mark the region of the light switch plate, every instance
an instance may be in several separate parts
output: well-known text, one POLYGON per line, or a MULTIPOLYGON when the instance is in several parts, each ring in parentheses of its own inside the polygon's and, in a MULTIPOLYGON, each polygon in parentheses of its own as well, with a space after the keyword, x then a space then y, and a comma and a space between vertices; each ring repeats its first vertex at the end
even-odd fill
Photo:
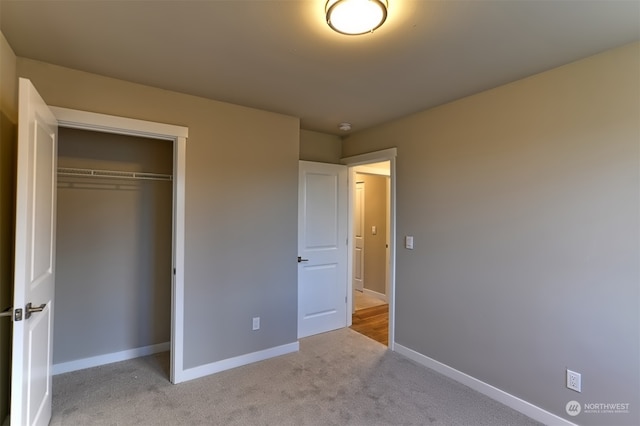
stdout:
POLYGON ((405 236, 405 248, 408 249, 413 249, 414 247, 414 240, 413 236, 405 236))

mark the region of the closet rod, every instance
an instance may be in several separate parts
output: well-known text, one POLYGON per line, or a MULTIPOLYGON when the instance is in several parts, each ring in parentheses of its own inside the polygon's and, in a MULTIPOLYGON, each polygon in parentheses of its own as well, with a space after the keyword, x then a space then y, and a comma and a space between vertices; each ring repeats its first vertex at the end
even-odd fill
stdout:
POLYGON ((112 171, 114 170, 100 170, 76 168, 70 168, 58 167, 58 176, 72 176, 89 177, 112 178, 130 179, 149 180, 171 181, 173 175, 142 172, 112 171))

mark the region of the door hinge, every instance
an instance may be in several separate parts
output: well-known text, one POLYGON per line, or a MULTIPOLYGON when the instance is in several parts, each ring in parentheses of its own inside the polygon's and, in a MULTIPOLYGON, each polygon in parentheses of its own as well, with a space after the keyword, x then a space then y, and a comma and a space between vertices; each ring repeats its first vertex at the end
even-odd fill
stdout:
POLYGON ((173 268, 173 275, 176 275, 176 268, 173 268))

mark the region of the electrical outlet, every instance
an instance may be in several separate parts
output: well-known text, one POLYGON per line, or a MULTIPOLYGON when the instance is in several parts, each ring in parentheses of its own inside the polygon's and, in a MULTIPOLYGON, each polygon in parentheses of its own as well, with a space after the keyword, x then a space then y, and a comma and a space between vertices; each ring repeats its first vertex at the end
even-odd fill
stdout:
POLYGON ((571 389, 578 392, 581 392, 581 374, 567 369, 566 372, 566 384, 567 388, 571 389))
POLYGON ((260 317, 253 317, 252 322, 252 330, 259 330, 260 328, 260 317))

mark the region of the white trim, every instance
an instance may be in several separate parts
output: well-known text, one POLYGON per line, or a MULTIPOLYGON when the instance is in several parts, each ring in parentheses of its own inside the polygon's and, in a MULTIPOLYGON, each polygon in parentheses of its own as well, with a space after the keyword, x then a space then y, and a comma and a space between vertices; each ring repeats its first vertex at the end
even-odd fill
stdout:
POLYGON ((60 363, 53 365, 53 375, 56 375, 117 362, 168 351, 170 348, 170 342, 165 342, 159 344, 151 345, 107 354, 60 363))
POLYGON ((348 203, 347 201, 348 209, 347 215, 348 217, 348 239, 347 248, 348 252, 347 257, 347 327, 351 327, 353 323, 354 300, 353 296, 354 292, 353 278, 354 274, 354 253, 355 249, 354 226, 355 206, 356 188, 357 182, 355 168, 349 166, 348 171, 348 203))
POLYGON ((223 360, 184 370, 182 375, 183 381, 188 381, 238 367, 279 356, 299 351, 299 341, 255 352, 230 358, 223 360))
POLYGON ((413 350, 396 343, 395 348, 396 352, 416 362, 445 376, 463 384, 531 418, 544 424, 575 426, 575 424, 565 419, 547 411, 530 403, 471 376, 413 350))
MULTIPOLYGON (((387 202, 386 204, 385 215, 386 232, 385 239, 386 243, 385 258, 385 263, 388 270, 392 269, 391 268, 391 264, 392 260, 390 248, 392 234, 391 233, 391 193, 390 189, 391 185, 391 178, 389 175, 386 180, 385 191, 385 195, 387 202)), ((390 294, 391 288, 390 284, 391 280, 390 277, 390 273, 387 273, 385 279, 385 298, 388 303, 389 300, 388 295, 390 294)))
POLYGON ((50 108, 56 117, 60 127, 72 128, 112 133, 143 136, 149 138, 175 140, 177 137, 188 138, 188 128, 180 126, 121 117, 51 106, 50 108))
POLYGON ((352 167, 354 166, 385 161, 397 158, 397 148, 389 148, 382 150, 368 153, 347 157, 340 158, 341 163, 352 167))
POLYGON ((385 294, 381 293, 365 288, 363 288, 363 294, 365 294, 371 297, 387 302, 387 298, 385 294))
MULTIPOLYGON (((395 279, 396 257, 396 223, 395 219, 396 213, 396 164, 397 148, 390 148, 384 150, 348 157, 342 158, 341 162, 349 167, 349 222, 348 236, 353 235, 353 225, 354 195, 356 166, 385 161, 389 161, 390 165, 389 184, 389 230, 390 234, 389 245, 389 254, 390 258, 388 274, 389 284, 386 297, 389 305, 389 317, 388 348, 395 351, 395 290, 396 286, 395 279)), ((349 238, 348 247, 348 294, 348 312, 352 313, 353 305, 351 297, 353 292, 352 280, 349 278, 353 276, 353 238, 349 238)), ((348 315, 348 326, 351 326, 351 315, 348 315)))
POLYGON ((172 288, 171 329, 170 379, 172 383, 178 383, 182 381, 183 363, 184 321, 184 264, 185 242, 185 187, 186 165, 186 139, 188 135, 188 128, 179 126, 108 115, 57 107, 49 107, 57 119, 59 127, 63 127, 143 137, 173 141, 174 147, 174 171, 173 230, 173 264, 176 271, 174 275, 172 288))
POLYGON ((185 233, 185 205, 186 139, 179 136, 174 143, 174 204, 173 227, 173 255, 175 272, 173 275, 171 320, 171 328, 170 381, 175 384, 182 382, 184 335, 184 295, 185 233))

